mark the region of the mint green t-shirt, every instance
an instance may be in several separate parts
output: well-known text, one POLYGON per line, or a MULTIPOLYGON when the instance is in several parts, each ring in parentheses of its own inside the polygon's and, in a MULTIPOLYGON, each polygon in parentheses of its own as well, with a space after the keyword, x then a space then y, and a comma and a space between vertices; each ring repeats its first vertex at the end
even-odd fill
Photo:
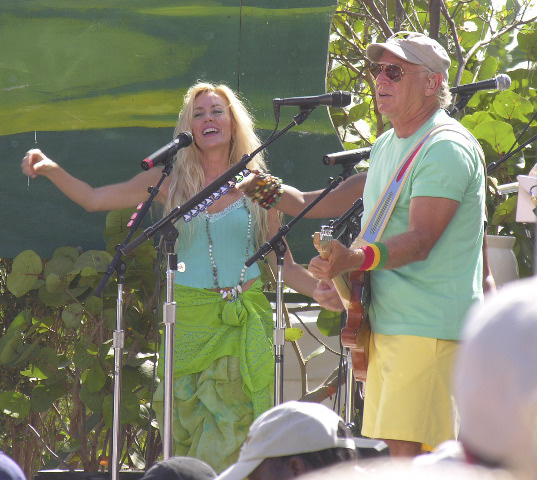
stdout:
MULTIPOLYGON (((441 131, 430 138, 419 152, 380 241, 408 231, 409 204, 412 198, 425 196, 447 198, 460 202, 455 215, 426 260, 412 263, 396 269, 371 271, 371 302, 369 313, 373 332, 389 335, 411 335, 450 340, 459 339, 462 323, 468 309, 473 302, 482 298, 482 246, 485 215, 485 179, 484 168, 475 145, 461 133, 450 131, 441 131)), ((465 129, 443 110, 439 110, 410 138, 397 138, 393 128, 378 138, 371 151, 370 166, 364 192, 364 224, 400 162, 431 128, 440 124, 453 124, 460 130, 465 129)))

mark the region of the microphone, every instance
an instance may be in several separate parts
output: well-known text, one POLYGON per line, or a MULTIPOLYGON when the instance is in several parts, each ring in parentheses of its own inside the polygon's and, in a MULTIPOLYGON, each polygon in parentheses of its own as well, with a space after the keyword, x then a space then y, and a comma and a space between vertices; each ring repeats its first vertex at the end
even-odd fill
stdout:
POLYGON ((319 106, 344 107, 351 103, 351 93, 346 91, 336 91, 338 92, 328 93, 316 96, 295 97, 285 98, 273 98, 273 106, 277 106, 281 105, 288 106, 297 106, 311 108, 319 106))
POLYGON ((193 142, 193 138, 191 132, 182 132, 173 140, 152 154, 141 162, 141 169, 148 170, 166 161, 169 157, 173 155, 180 149, 189 146, 193 142))
POLYGON ((511 78, 505 74, 501 74, 493 78, 473 83, 462 85, 455 87, 450 88, 450 92, 454 94, 472 94, 478 91, 483 90, 496 90, 503 91, 509 89, 511 85, 511 78))
POLYGON ((371 147, 362 148, 334 153, 328 154, 323 157, 323 163, 328 166, 337 165, 355 165, 368 158, 369 158, 371 147))

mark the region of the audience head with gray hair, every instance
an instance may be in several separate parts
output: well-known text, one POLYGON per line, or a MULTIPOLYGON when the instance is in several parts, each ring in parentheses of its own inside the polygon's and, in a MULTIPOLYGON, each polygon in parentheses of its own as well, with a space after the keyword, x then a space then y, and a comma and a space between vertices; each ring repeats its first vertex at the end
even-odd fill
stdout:
POLYGON ((528 478, 537 479, 537 278, 533 277, 506 285, 495 294, 486 297, 484 303, 476 306, 470 311, 463 333, 462 342, 455 369, 455 394, 460 416, 460 437, 468 462, 495 467, 504 467, 528 478))

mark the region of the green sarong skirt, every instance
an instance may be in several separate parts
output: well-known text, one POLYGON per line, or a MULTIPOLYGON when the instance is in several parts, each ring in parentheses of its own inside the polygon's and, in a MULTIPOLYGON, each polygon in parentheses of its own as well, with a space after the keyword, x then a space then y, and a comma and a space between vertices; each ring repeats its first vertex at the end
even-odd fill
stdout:
MULTIPOLYGON (((254 419, 273 405, 274 360, 272 335, 273 329, 273 319, 271 306, 262 291, 262 282, 258 279, 247 291, 241 294, 233 301, 223 300, 218 292, 175 285, 175 300, 177 304, 174 349, 174 392, 173 427, 174 455, 196 457, 208 463, 219 473, 236 461, 241 446, 254 419)), ((164 362, 160 361, 158 367, 160 383, 156 393, 155 408, 159 422, 162 426, 164 362)), ((159 357, 163 358, 163 341, 159 357)))

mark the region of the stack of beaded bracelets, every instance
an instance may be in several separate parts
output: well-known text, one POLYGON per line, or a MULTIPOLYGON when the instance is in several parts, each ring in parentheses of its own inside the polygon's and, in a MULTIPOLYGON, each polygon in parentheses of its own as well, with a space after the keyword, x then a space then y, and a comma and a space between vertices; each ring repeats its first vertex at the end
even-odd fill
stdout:
POLYGON ((267 210, 276 205, 280 201, 283 190, 281 186, 281 179, 278 178, 264 172, 257 170, 252 170, 252 173, 256 175, 256 181, 252 190, 247 193, 254 200, 259 203, 259 205, 267 210))
POLYGON ((382 243, 378 242, 373 243, 368 245, 361 248, 365 255, 365 259, 362 265, 358 270, 379 270, 383 268, 388 258, 388 251, 386 246, 382 243))

